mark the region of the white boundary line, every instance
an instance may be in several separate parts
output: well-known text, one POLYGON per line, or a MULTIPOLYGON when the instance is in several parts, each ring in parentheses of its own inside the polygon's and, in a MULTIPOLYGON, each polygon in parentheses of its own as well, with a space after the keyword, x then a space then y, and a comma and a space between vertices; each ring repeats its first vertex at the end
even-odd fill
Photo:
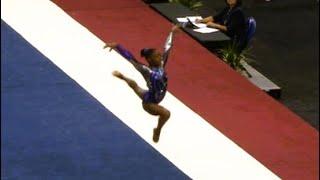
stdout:
POLYGON ((169 121, 164 127, 158 144, 152 143, 152 130, 156 125, 157 119, 143 111, 140 100, 124 82, 112 77, 111 71, 118 70, 136 80, 141 87, 146 87, 143 78, 130 64, 114 51, 110 52, 102 49, 104 42, 98 38, 64 12, 52 2, 43 0, 1 0, 1 18, 30 43, 79 84, 141 137, 185 173, 193 179, 215 179, 219 180, 226 179, 243 179, 247 180, 280 179, 278 177, 198 115, 169 93, 161 104, 170 110, 172 115, 169 121))

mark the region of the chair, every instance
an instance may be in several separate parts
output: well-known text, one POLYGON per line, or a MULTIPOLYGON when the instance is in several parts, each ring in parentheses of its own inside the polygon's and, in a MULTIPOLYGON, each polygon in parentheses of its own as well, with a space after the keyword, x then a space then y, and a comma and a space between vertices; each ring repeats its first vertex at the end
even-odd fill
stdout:
POLYGON ((247 22, 247 30, 246 37, 246 41, 247 47, 250 42, 256 30, 256 22, 254 18, 252 17, 248 17, 247 22))

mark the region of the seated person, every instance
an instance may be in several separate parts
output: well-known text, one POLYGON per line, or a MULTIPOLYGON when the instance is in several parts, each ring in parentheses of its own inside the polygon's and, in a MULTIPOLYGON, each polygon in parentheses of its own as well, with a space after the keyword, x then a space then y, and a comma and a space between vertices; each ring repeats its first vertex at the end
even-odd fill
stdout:
POLYGON ((242 3, 241 0, 225 0, 227 5, 227 7, 225 8, 219 13, 215 16, 214 17, 210 16, 203 19, 198 19, 197 18, 196 23, 206 23, 208 27, 212 27, 220 30, 229 36, 239 52, 239 53, 245 48, 246 44, 246 19, 244 14, 241 8, 242 3))

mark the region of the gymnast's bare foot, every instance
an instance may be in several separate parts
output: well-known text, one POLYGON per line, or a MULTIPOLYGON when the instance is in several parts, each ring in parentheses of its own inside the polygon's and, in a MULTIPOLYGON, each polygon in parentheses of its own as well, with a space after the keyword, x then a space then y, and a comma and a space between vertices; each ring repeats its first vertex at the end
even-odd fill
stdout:
POLYGON ((120 79, 124 79, 124 75, 118 71, 113 71, 112 73, 114 76, 119 78, 120 79))
POLYGON ((158 128, 154 128, 153 131, 153 141, 156 143, 159 141, 161 129, 160 131, 158 128))

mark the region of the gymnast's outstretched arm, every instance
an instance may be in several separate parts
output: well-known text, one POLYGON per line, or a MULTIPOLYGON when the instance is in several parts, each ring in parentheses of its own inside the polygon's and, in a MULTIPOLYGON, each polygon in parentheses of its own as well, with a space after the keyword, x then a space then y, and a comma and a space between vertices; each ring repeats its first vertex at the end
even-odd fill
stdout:
POLYGON ((174 34, 180 26, 179 25, 175 25, 171 30, 167 38, 164 46, 164 50, 162 58, 163 66, 164 68, 166 64, 171 50, 173 45, 173 40, 174 34))
POLYGON ((116 43, 105 43, 107 44, 103 47, 105 48, 109 47, 111 52, 112 49, 114 49, 121 55, 131 63, 141 74, 145 77, 149 76, 151 72, 151 69, 147 66, 137 61, 134 56, 133 56, 131 52, 130 52, 122 46, 116 43))

